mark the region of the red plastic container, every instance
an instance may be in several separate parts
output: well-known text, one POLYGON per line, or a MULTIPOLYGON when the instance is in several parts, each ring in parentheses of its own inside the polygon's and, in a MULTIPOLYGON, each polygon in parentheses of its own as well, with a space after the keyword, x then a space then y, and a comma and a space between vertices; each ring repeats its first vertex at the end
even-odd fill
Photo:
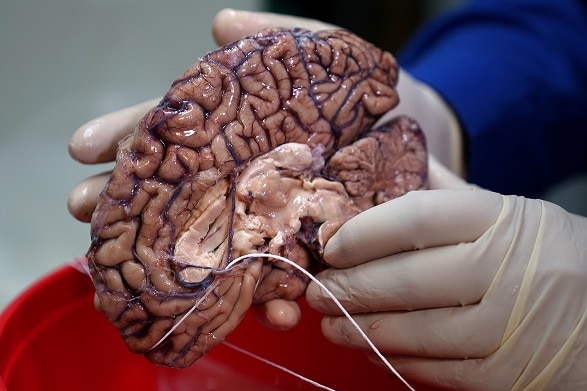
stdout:
MULTIPOLYGON (((187 369, 173 369, 155 366, 143 357, 129 352, 115 329, 93 307, 93 287, 88 277, 69 266, 64 266, 36 283, 9 305, 0 317, 0 391, 69 390, 147 391, 178 390, 315 390, 319 389, 291 375, 222 345, 213 348, 210 353, 187 369)), ((302 303, 303 319, 300 325, 290 331, 282 332, 269 330, 259 324, 252 314, 248 314, 238 328, 227 340, 236 345, 275 362, 336 390, 406 390, 403 384, 367 360, 362 353, 330 344, 320 333, 320 315, 302 303)), ((431 389, 419 386, 419 390, 431 389)))

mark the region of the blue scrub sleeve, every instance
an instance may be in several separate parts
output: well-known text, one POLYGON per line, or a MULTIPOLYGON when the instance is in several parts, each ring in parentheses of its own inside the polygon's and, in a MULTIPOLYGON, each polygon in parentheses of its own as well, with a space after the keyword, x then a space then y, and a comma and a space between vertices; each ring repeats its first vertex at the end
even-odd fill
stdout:
POLYGON ((425 26, 398 55, 398 61, 410 74, 435 88, 454 109, 462 125, 466 146, 466 158, 469 181, 498 192, 536 197, 554 183, 574 174, 587 172, 587 6, 585 1, 561 0, 472 0, 454 11, 425 26))

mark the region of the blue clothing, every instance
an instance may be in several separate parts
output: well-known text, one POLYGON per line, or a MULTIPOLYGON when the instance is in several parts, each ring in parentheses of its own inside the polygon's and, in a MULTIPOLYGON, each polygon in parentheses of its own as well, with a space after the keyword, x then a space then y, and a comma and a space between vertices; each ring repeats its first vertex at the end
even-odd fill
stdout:
POLYGON ((412 39, 397 57, 399 62, 410 74, 435 88, 455 110, 464 131, 469 181, 498 192, 536 197, 553 184, 571 175, 587 171, 587 5, 585 1, 566 0, 473 0, 427 25, 412 39))

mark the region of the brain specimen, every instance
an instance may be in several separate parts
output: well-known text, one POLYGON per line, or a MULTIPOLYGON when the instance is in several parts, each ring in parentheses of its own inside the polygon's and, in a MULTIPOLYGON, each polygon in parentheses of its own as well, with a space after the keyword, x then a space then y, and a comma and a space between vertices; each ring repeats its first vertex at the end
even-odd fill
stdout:
POLYGON ((294 300, 302 295, 308 282, 303 274, 286 264, 253 257, 231 269, 225 266, 237 256, 261 252, 282 255, 313 272, 323 266, 321 255, 324 244, 344 222, 365 209, 426 185, 426 149, 423 135, 416 122, 402 115, 372 130, 375 121, 399 103, 396 92, 397 66, 392 56, 348 32, 269 29, 208 53, 175 81, 160 103, 144 116, 132 134, 120 142, 115 168, 100 197, 92 219, 91 245, 87 255, 96 291, 96 305, 118 329, 131 351, 143 354, 157 364, 178 367, 187 367, 235 329, 250 305, 277 298, 294 300))

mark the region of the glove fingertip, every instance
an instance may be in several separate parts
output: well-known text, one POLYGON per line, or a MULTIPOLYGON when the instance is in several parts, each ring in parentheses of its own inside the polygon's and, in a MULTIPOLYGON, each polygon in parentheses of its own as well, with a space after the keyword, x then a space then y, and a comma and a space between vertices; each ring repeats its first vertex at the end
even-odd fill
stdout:
POLYGON ((275 299, 258 306, 253 307, 256 316, 260 323, 266 327, 271 329, 283 331, 289 330, 296 326, 301 321, 301 311, 299 306, 295 301, 291 301, 279 299, 275 299))

